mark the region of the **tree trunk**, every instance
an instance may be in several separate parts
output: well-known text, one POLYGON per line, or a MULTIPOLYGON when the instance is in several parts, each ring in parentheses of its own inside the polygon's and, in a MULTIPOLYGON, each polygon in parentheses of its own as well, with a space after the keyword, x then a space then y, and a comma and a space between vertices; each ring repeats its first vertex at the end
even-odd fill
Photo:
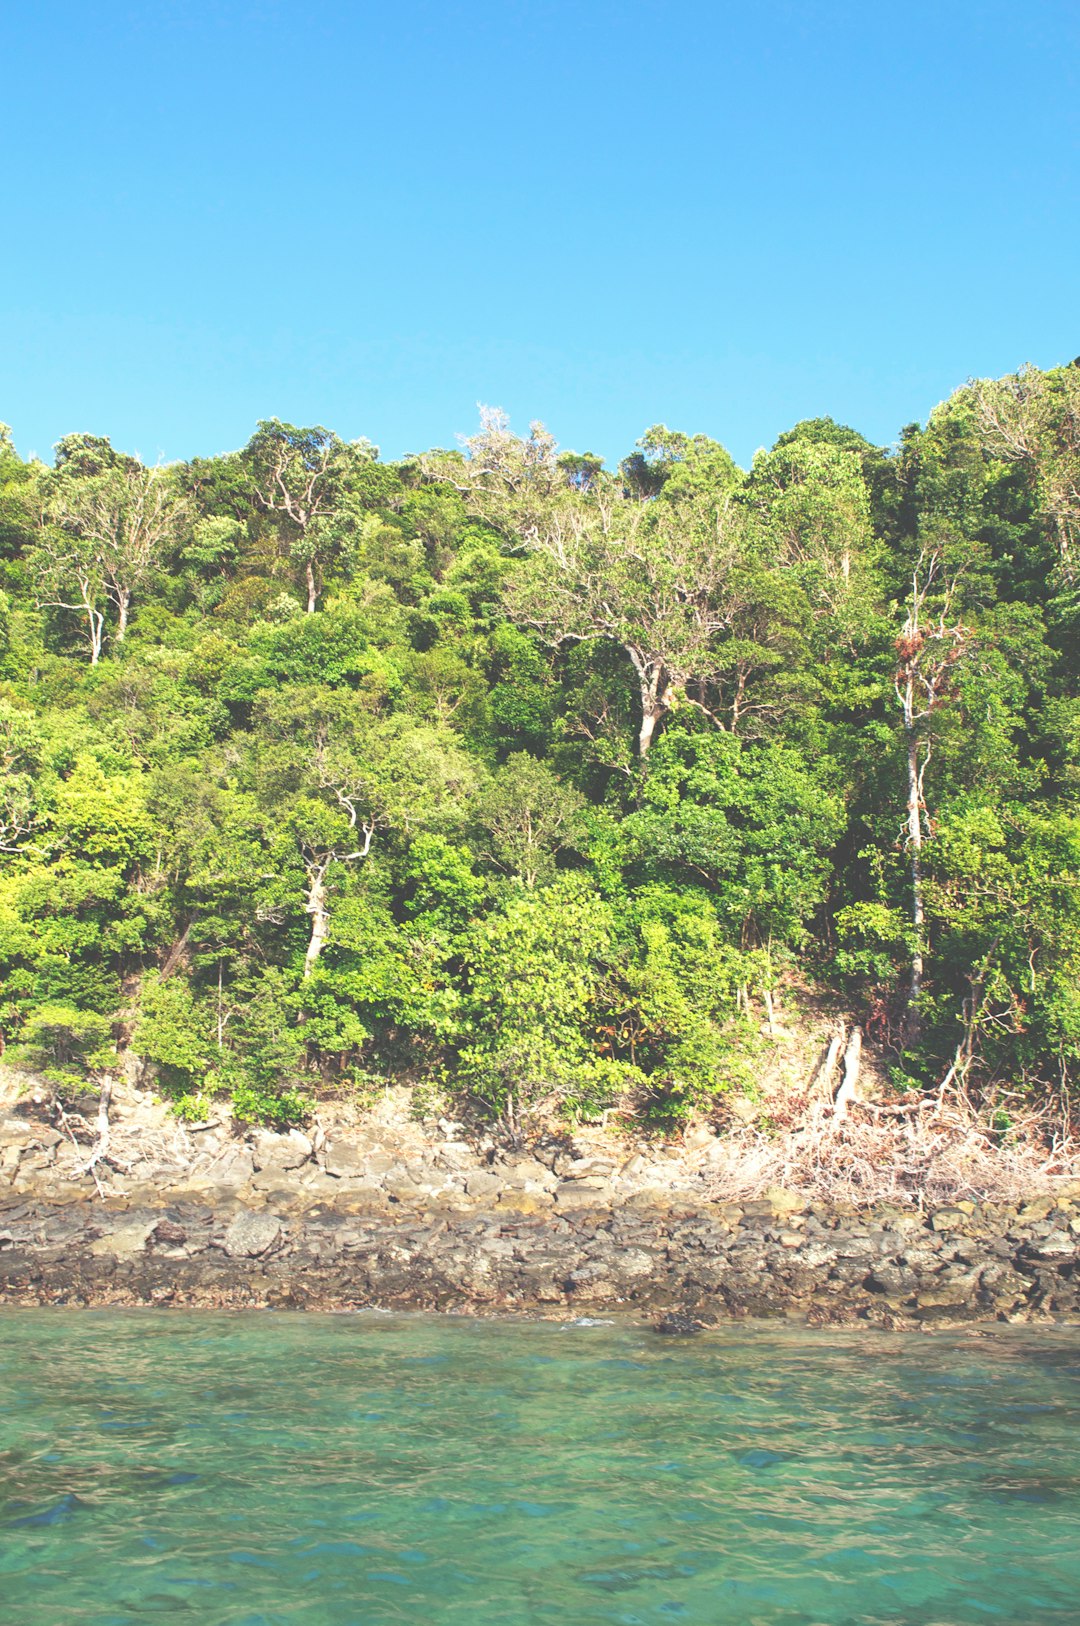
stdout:
POLYGON ((848 1108, 855 1095, 861 1069, 862 1029, 856 1025, 851 1031, 844 1057, 842 1082, 835 1098, 835 1117, 840 1118, 846 1117, 848 1108))
POLYGON ((164 982, 175 972, 183 957, 194 922, 195 917, 193 915, 178 938, 176 938, 169 950, 160 972, 160 981, 164 982))
POLYGON ((311 937, 305 954, 303 977, 305 981, 310 978, 329 935, 329 912, 326 892, 325 866, 310 874, 306 910, 312 920, 311 937))
POLYGON ((910 854, 912 918, 914 940, 910 974, 906 1028, 909 1039, 917 1038, 920 1025, 919 1001, 921 994, 924 965, 924 908, 921 857, 923 841, 921 818, 921 792, 918 757, 920 741, 910 726, 907 730, 907 823, 910 854))
POLYGON ((663 666, 642 666, 639 670, 642 716, 638 736, 639 759, 645 760, 654 738, 657 727, 670 708, 666 698, 670 686, 663 666))
POLYGON ((119 589, 116 595, 116 601, 118 613, 118 620, 115 635, 115 642, 120 645, 124 640, 128 624, 130 600, 130 591, 119 589))
POLYGON ((663 714, 662 709, 658 707, 648 698, 643 696, 642 718, 639 730, 638 739, 639 758, 643 759, 647 756, 655 733, 656 726, 663 714))
POLYGON ((317 586, 313 560, 309 559, 306 564, 307 602, 306 613, 311 614, 315 612, 317 596, 317 586))
POLYGON ((817 1087, 822 1093, 832 1095, 832 1082, 845 1038, 845 1028, 842 1022, 831 1039, 825 1056, 811 1082, 811 1088, 817 1087))
POLYGON ((104 641, 105 625, 105 618, 103 613, 94 608, 91 604, 86 604, 86 612, 88 620, 91 656, 90 664, 95 667, 101 656, 104 641))
POLYGON ((731 705, 731 717, 730 732, 736 736, 741 715, 746 683, 746 674, 744 670, 740 669, 738 674, 736 686, 731 705))

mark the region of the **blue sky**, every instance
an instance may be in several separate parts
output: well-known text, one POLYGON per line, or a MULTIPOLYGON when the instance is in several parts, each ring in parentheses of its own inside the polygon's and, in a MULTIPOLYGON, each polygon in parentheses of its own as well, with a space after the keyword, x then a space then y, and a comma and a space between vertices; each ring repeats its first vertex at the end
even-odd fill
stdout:
POLYGON ((967 377, 1060 362, 1080 353, 1078 158, 1080 11, 1074 0, 956 0, 667 3, 544 0, 299 6, 274 0, 40 3, 4 10, 4 203, 0 219, 0 417, 12 423, 20 450, 46 456, 61 433, 91 429, 154 461, 241 446, 259 418, 274 415, 376 440, 389 458, 472 430, 477 400, 505 407, 518 428, 541 417, 564 445, 618 459, 651 422, 720 438, 742 462, 801 417, 829 413, 885 443, 967 377))

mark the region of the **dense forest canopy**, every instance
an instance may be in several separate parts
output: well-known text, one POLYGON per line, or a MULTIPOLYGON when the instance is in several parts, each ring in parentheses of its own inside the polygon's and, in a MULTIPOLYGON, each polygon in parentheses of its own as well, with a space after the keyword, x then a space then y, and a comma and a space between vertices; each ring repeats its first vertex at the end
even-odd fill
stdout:
POLYGON ((156 1065, 159 1087, 189 1116, 226 1094, 241 1119, 300 1122, 320 1095, 396 1076, 518 1122, 539 1107, 592 1117, 611 1107, 663 1126, 753 1083, 763 1014, 777 989, 816 983, 859 1012, 903 1088, 1022 1089, 1066 1102, 1080 1081, 1080 365, 968 384, 887 450, 825 417, 798 424, 743 472, 713 440, 653 427, 614 471, 593 455, 562 451, 539 423, 522 438, 494 411, 462 446, 383 464, 374 445, 270 419, 235 453, 152 469, 95 434, 66 435, 51 466, 23 460, 0 432, 0 1026, 9 1056, 69 1091, 95 1086, 127 1048, 156 1065))

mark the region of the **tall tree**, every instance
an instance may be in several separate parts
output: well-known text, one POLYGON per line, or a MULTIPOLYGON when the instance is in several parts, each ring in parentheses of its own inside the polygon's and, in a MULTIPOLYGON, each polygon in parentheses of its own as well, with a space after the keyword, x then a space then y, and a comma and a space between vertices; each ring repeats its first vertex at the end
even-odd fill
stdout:
MULTIPOLYGON (((92 665, 101 657, 107 619, 103 605, 111 605, 117 614, 113 639, 119 645, 126 637, 133 596, 145 586, 169 542, 176 538, 190 511, 168 468, 147 468, 132 459, 119 459, 109 464, 80 448, 81 456, 71 454, 60 460, 57 470, 43 477, 39 521, 42 537, 36 560, 44 603, 75 610, 86 618, 92 665)), ((82 442, 89 437, 67 437, 82 442)))
POLYGON ((365 440, 348 444, 321 426, 301 428, 273 419, 260 422, 243 455, 253 477, 255 503, 262 512, 278 517, 287 530, 291 554, 304 568, 307 614, 314 613, 323 584, 324 569, 337 541, 330 521, 342 497, 351 463, 375 460, 378 450, 365 440))

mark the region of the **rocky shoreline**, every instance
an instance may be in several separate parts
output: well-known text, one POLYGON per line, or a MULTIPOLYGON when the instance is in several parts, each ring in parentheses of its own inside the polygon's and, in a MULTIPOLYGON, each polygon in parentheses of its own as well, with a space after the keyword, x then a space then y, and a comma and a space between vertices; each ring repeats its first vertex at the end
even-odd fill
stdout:
POLYGON ((779 1189, 735 1204, 710 1197, 707 1144, 623 1159, 562 1138, 511 1149, 457 1139, 452 1124, 437 1138, 375 1122, 348 1135, 238 1135, 231 1126, 193 1134, 177 1129, 170 1147, 146 1130, 129 1132, 124 1153, 88 1165, 93 1149, 27 1112, 0 1120, 0 1305, 135 1305, 341 1309, 368 1307, 553 1315, 625 1309, 656 1317, 674 1310, 706 1322, 746 1316, 783 1316, 819 1325, 867 1324, 897 1328, 1074 1315, 1080 1308, 1080 1186, 1075 1181, 1009 1206, 959 1202, 932 1210, 842 1208, 779 1189))

